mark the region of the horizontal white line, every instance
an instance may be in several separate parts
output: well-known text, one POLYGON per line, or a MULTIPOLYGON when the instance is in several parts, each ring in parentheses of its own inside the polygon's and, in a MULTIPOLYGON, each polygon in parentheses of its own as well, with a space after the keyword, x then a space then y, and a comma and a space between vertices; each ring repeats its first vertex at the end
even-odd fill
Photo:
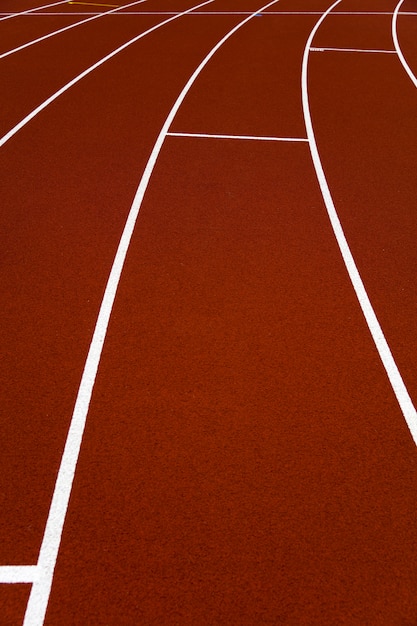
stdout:
POLYGON ((38 567, 35 565, 28 566, 0 566, 0 584, 33 583, 37 579, 38 571, 38 567))
MULTIPOLYGON (((70 18, 75 16, 102 15, 104 11, 100 12, 94 11, 96 12, 45 12, 34 14, 29 13, 23 16, 26 17, 43 17, 47 16, 48 17, 52 16, 57 17, 65 17, 70 18)), ((5 15, 14 16, 15 14, 0 13, 0 15, 5 15)), ((131 14, 139 14, 137 13, 128 13, 131 14)))
POLYGON ((388 16, 392 16, 392 10, 391 12, 387 11, 363 11, 351 12, 345 11, 336 11, 332 12, 331 17, 343 15, 344 16, 348 15, 349 16, 358 16, 356 15, 365 16, 369 15, 372 16, 376 16, 381 15, 388 16))
MULTIPOLYGON (((256 15, 268 16, 275 15, 275 16, 284 15, 322 15, 322 11, 310 11, 302 10, 300 11, 272 11, 260 12, 256 15)), ((351 11, 337 11, 332 14, 332 16, 367 16, 387 15, 392 16, 392 12, 372 11, 353 12, 351 11)), ((198 11, 192 14, 195 15, 250 15, 252 12, 244 11, 198 11)), ((151 11, 147 14, 159 14, 159 11, 151 11)), ((401 12, 401 14, 407 14, 414 15, 415 13, 407 12, 401 12)))
MULTIPOLYGON (((44 11, 37 13, 26 13, 24 17, 60 16, 64 16, 68 17, 80 15, 92 15, 103 14, 103 11, 79 12, 49 12, 44 11)), ((265 16, 312 15, 322 15, 321 11, 269 11, 259 15, 265 16)), ((142 12, 136 11, 125 11, 121 10, 116 14, 111 14, 115 16, 126 15, 177 15, 178 11, 146 11, 142 12)), ((339 11, 332 13, 332 16, 392 16, 392 12, 345 12, 339 11)), ((242 12, 232 11, 221 11, 203 12, 202 11, 189 14, 196 16, 236 15, 249 15, 250 12, 240 11, 242 12)), ((417 12, 403 11, 398 15, 411 16, 416 16, 417 12)), ((12 16, 17 15, 14 13, 0 11, 0 16, 12 16)))
POLYGON ((263 136, 239 135, 208 134, 200 133, 189 133, 171 132, 166 133, 168 136, 198 138, 230 139, 239 140, 271 141, 274 142, 308 142, 308 139, 304 138, 283 137, 263 136))
MULTIPOLYGON (((322 11, 310 11, 271 11, 261 12, 256 15, 269 16, 292 15, 298 15, 302 16, 307 15, 322 15, 322 11)), ((332 13, 332 16, 377 16, 379 15, 392 16, 392 12, 372 11, 353 12, 351 11, 339 11, 332 13)), ((252 12, 242 11, 198 11, 192 14, 195 15, 250 15, 252 12)), ((417 12, 402 12, 399 14, 408 15, 415 15, 417 12)), ((159 11, 151 11, 146 14, 159 14, 159 11)))
MULTIPOLYGON (((387 15, 392 16, 392 12, 372 11, 354 11, 356 12, 348 11, 336 11, 331 14, 331 17, 338 16, 368 16, 387 15)), ((322 11, 269 11, 263 15, 322 15, 322 11)))
POLYGON ((395 50, 371 49, 365 49, 347 48, 325 47, 314 47, 310 48, 310 52, 319 52, 330 51, 339 52, 362 53, 370 53, 391 54, 396 54, 395 50))
MULTIPOLYGON (((340 16, 376 16, 380 15, 385 16, 392 16, 392 12, 386 11, 354 11, 356 12, 348 11, 335 11, 331 13, 331 17, 340 16)), ((277 11, 275 12, 268 12, 267 15, 322 15, 322 11, 283 11, 279 12, 277 11)), ((407 12, 403 11, 399 13, 402 15, 416 15, 416 12, 407 12)))

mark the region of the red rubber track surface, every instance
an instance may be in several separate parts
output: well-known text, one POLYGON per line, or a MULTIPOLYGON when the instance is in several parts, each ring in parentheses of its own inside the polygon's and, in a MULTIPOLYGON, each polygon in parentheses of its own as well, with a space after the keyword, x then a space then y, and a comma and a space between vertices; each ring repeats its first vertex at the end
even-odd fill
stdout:
MULTIPOLYGON (((306 40, 330 0, 283 0, 251 20, 222 46, 197 78, 169 130, 146 192, 121 278, 93 392, 45 620, 45 625, 192 625, 325 624, 408 626, 417 625, 417 450, 368 329, 331 228, 310 153, 303 113, 301 67, 306 40), (289 142, 178 136, 182 133, 287 138, 289 142)), ((102 65, 58 98, 1 147, 0 260, 1 429, 0 442, 0 567, 36 565, 77 392, 109 273, 134 195, 162 125, 187 80, 215 44, 248 14, 260 8, 260 0, 216 0, 195 14, 181 17, 151 33, 102 65)), ((358 269, 412 400, 417 403, 416 179, 417 141, 417 91, 396 55, 390 27, 397 0, 343 0, 321 25, 309 56, 308 93, 316 141, 331 193, 358 269)), ((0 60, 1 136, 70 80, 129 39, 193 5, 189 0, 150 0, 119 15, 104 16, 0 60)), ((68 4, 0 22, 3 51, 79 20, 107 7, 68 4)), ((22 625, 31 584, 0 584, 0 626, 22 625)), ((398 39, 409 66, 417 74, 417 9, 407 0, 398 17, 398 39)), ((35 7, 27 0, 10 0, 0 5, 3 14, 35 7)))

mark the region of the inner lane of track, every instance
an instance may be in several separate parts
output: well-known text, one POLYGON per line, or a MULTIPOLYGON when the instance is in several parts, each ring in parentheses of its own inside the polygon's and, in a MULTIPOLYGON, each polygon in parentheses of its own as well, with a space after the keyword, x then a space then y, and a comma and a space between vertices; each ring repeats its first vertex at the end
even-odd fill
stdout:
POLYGON ((143 39, 140 46, 125 51, 122 58, 113 59, 109 68, 104 67, 55 102, 2 148, 3 179, 11 182, 4 191, 2 209, 3 256, 2 271, 2 379, 8 382, 3 405, 6 417, 2 433, 2 447, 7 463, 1 478, 5 514, 1 523, 1 562, 8 564, 31 564, 36 562, 52 490, 83 366, 103 291, 124 223, 139 179, 157 134, 177 94, 206 51, 236 22, 236 18, 225 16, 207 22, 195 21, 191 38, 188 23, 179 19, 169 25, 164 37, 143 39))
POLYGON ((116 623, 121 593, 127 623, 217 623, 269 623, 278 615, 286 623, 302 623, 307 603, 310 623, 319 624, 323 613, 335 624, 347 611, 359 611, 363 624, 375 615, 401 615, 403 601, 412 602, 412 587, 392 590, 392 570, 402 569, 406 581, 415 572, 407 557, 417 538, 414 525, 415 452, 360 313, 334 243, 305 146, 171 138, 161 156, 138 223, 113 316, 90 411, 46 624, 53 624, 61 614, 72 616, 75 606, 88 621, 100 614, 100 598, 106 597, 106 618, 116 623), (399 515, 394 529, 390 522, 393 509, 399 515), (304 589, 299 603, 293 594, 293 589, 304 589), (88 583, 77 584, 82 571, 88 583), (96 515, 106 523, 97 526, 96 515))
MULTIPOLYGON (((360 311, 328 221, 307 144, 173 137, 167 137, 147 192, 122 277, 90 409, 46 623, 118 623, 122 611, 125 623, 267 623, 320 624, 324 613, 330 623, 392 624, 414 619, 416 570, 411 557, 417 545, 415 492, 417 480, 415 449, 360 311)), ((6 400, 1 489, 7 514, 1 519, 0 563, 35 564, 75 396, 106 279, 131 201, 156 137, 175 98, 201 59, 242 16, 181 17, 114 58, 57 100, 2 148, 2 166, 8 185, 2 212, 3 260, 2 380, 12 372, 6 400)), ((394 264, 381 266, 379 236, 391 236, 389 175, 370 188, 363 173, 383 171, 387 144, 400 161, 395 171, 403 191, 396 236, 388 243, 407 281, 412 242, 410 192, 414 188, 405 161, 413 157, 411 126, 400 128, 386 95, 401 89, 403 108, 399 119, 411 119, 417 102, 397 59, 344 57, 312 52, 311 96, 318 140, 327 172, 369 285, 411 384, 415 343, 412 292, 387 307, 386 276, 390 277, 389 292, 401 296, 402 283, 395 282, 394 264), (369 77, 374 74, 374 95, 386 97, 376 121, 359 117, 370 105, 369 77), (375 81, 384 77, 383 63, 393 64, 388 92, 375 81), (383 222, 375 209, 387 192, 383 222), (392 132, 381 133, 381 121, 389 115, 392 132), (349 140, 346 115, 356 132, 349 140), (364 209, 358 226, 357 197, 364 209)), ((318 16, 264 16, 254 19, 219 51, 196 82, 171 128, 176 132, 306 137, 299 90, 303 46, 318 16)), ((117 33, 109 16, 91 23, 91 39, 73 29, 66 45, 64 35, 5 62, 10 75, 31 63, 32 74, 21 74, 27 98, 16 92, 5 124, 9 127, 47 95, 122 41, 157 22, 157 16, 117 17, 117 33), (47 62, 43 80, 37 84, 34 68, 47 62)), ((339 15, 325 24, 316 45, 388 45, 386 16, 370 19, 346 18, 360 27, 342 29, 339 15)), ((20 611, 28 589, 14 584, 11 588, 10 614, 20 611)), ((209 9, 230 10, 230 3, 216 1, 209 9)), ((254 10, 260 2, 239 2, 241 10, 254 10)), ((323 11, 330 3, 316 1, 307 8, 323 11)), ((283 0, 277 5, 284 11, 298 4, 283 0)))

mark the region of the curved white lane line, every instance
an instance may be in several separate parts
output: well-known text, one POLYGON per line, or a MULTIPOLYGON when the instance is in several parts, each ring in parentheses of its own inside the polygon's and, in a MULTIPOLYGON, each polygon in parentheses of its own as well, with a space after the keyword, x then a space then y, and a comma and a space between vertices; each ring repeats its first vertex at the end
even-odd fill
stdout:
MULTIPOLYGON (((126 7, 127 8, 143 3, 148 0, 137 0, 135 2, 100 13, 86 19, 79 21, 35 39, 30 41, 15 48, 0 54, 0 60, 29 47, 76 27, 94 20, 99 19, 107 15, 119 12, 126 7)), ((72 13, 67 13, 70 18, 72 13)))
MULTIPOLYGON (((159 134, 146 166, 133 201, 121 238, 106 287, 84 369, 59 470, 37 565, 37 579, 32 586, 23 626, 42 626, 45 616, 64 523, 90 402, 110 317, 124 264, 143 198, 157 159, 172 122, 185 97, 198 76, 213 56, 230 37, 256 15, 256 11, 228 32, 212 49, 196 69, 177 98, 159 134)), ((273 0, 259 10, 265 10, 280 0, 273 0)))
MULTIPOLYGON (((193 11, 197 7, 193 7, 183 12, 179 13, 161 22, 131 39, 116 49, 82 72, 47 99, 37 107, 10 130, 0 139, 0 148, 6 144, 14 135, 26 125, 43 110, 53 102, 60 96, 96 69, 115 56, 150 33, 178 18, 193 11)), ((207 1, 195 6, 199 7, 204 6, 215 0, 205 0, 207 1)))
POLYGON ((393 14, 392 25, 392 35, 395 49, 402 65, 411 80, 417 89, 417 78, 414 73, 413 73, 404 56, 399 43, 398 36, 397 26, 398 14, 402 5, 405 0, 401 0, 397 5, 393 14))
POLYGON ((305 122, 312 157, 318 180, 331 224, 347 270, 368 326, 394 392, 414 441, 417 446, 417 413, 391 352, 369 298, 358 270, 341 225, 327 182, 319 154, 312 124, 308 93, 308 63, 311 43, 319 27, 327 16, 342 0, 337 0, 320 18, 313 29, 308 39, 304 52, 302 64, 302 99, 305 122))
POLYGON ((0 22, 1 21, 18 17, 25 15, 28 15, 37 11, 59 5, 64 4, 66 4, 68 0, 59 0, 61 1, 57 2, 30 9, 20 12, 13 13, 0 18, 0 22))

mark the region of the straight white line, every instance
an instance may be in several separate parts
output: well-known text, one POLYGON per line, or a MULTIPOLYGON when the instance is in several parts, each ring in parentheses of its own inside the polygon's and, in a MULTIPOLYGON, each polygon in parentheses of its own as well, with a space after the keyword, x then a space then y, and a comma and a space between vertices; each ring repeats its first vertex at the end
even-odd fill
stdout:
MULTIPOLYGON (((387 15, 391 16, 392 12, 384 11, 354 11, 356 12, 348 11, 337 11, 332 13, 332 17, 337 16, 372 16, 387 15)), ((314 11, 301 10, 297 11, 269 11, 264 13, 263 16, 280 15, 322 15, 322 11, 314 11)), ((220 11, 216 12, 211 12, 206 14, 249 14, 247 12, 220 11)), ((401 14, 406 14, 415 15, 417 12, 404 12, 401 14)), ((199 15, 204 12, 198 12, 199 15)))
MULTIPOLYGON (((322 15, 321 11, 269 11, 263 14, 263 17, 267 16, 306 15, 322 15)), ((392 16, 392 12, 373 11, 365 12, 349 12, 339 11, 333 13, 333 16, 377 16, 381 15, 388 16, 392 16)), ((102 14, 102 12, 78 12, 76 13, 71 11, 71 13, 65 12, 44 12, 32 17, 52 16, 85 15, 102 14)), ((205 15, 205 16, 212 15, 250 15, 249 11, 218 11, 204 12, 200 11, 193 14, 198 16, 205 15)), ((134 15, 173 15, 179 13, 174 11, 155 11, 139 12, 127 11, 117 14, 134 15)), ((19 16, 20 14, 9 13, 0 11, 0 15, 4 15, 8 17, 2 19, 9 19, 9 17, 19 16)), ((417 15, 417 12, 404 11, 399 14, 411 16, 417 15)), ((27 15, 32 16, 33 9, 27 12, 27 15)), ((68 0, 64 0, 56 4, 66 3, 68 0)))
MULTIPOLYGON (((337 16, 378 16, 380 15, 391 16, 392 12, 384 11, 386 12, 380 11, 338 11, 332 13, 332 17, 337 16)), ((270 11, 263 13, 263 16, 280 15, 322 15, 322 11, 315 11, 300 10, 296 11, 270 11)), ((200 14, 222 15, 239 14, 246 15, 250 13, 246 11, 214 11, 210 12, 198 12, 195 14, 202 15, 200 14)), ((411 12, 407 13, 405 11, 403 14, 415 15, 415 12, 411 12)))
MULTIPOLYGON (((121 7, 119 7, 114 9, 100 13, 88 18, 59 29, 48 34, 28 42, 8 51, 4 53, 0 54, 0 60, 11 55, 29 47, 36 44, 69 30, 81 25, 119 11, 121 11, 121 7)), ((129 7, 134 6, 142 3, 147 0, 138 0, 124 6, 129 7)), ((72 14, 66 14, 69 16, 72 14)))
POLYGON ((370 53, 391 54, 396 54, 396 50, 372 49, 345 48, 331 47, 313 47, 309 49, 312 52, 319 52, 332 51, 337 52, 360 53, 370 53))
POLYGON ((305 138, 279 137, 267 136, 236 135, 212 134, 194 133, 168 132, 167 135, 174 137, 189 137, 222 139, 241 140, 247 140, 281 142, 306 142, 309 140, 305 138))
POLYGON ((355 12, 341 11, 336 11, 332 13, 332 17, 343 15, 341 16, 358 16, 356 15, 363 16, 377 16, 381 15, 386 16, 391 16, 393 12, 389 11, 359 11, 355 12))
POLYGON ((308 92, 308 63, 312 40, 321 24, 328 15, 342 0, 337 0, 320 18, 313 29, 308 39, 304 52, 302 64, 302 101, 307 134, 312 157, 321 191, 333 230, 347 270, 369 329, 398 402, 415 444, 417 445, 417 413, 392 354, 369 298, 350 249, 334 204, 321 161, 314 133, 311 116, 308 92))
POLYGON ((398 38, 398 26, 397 28, 398 15, 400 8, 404 1, 405 0, 400 0, 396 7, 393 15, 392 24, 392 35, 394 43, 395 49, 402 65, 413 84, 417 89, 417 78, 411 69, 406 60, 402 51, 398 38))
MULTIPOLYGON (((372 16, 387 15, 391 16, 393 12, 373 11, 336 11, 332 13, 332 17, 339 16, 372 16)), ((268 15, 272 14, 276 14, 307 15, 322 15, 322 11, 284 11, 280 12, 268 12, 268 15)))
POLYGON ((0 566, 0 584, 30 583, 34 583, 37 579, 38 573, 38 566, 32 566, 0 566))
MULTIPOLYGON (((332 13, 332 17, 337 16, 372 16, 387 15, 391 16, 393 14, 390 12, 374 11, 354 11, 356 12, 348 11, 337 11, 332 13)), ((267 13, 267 15, 322 15, 322 11, 282 11, 272 12, 272 11, 267 13)))
MULTIPOLYGON (((44 12, 38 15, 34 15, 34 17, 53 16, 63 16, 86 15, 102 15, 103 11, 90 11, 76 12, 70 11, 72 12, 44 12)), ((125 15, 179 15, 181 11, 145 11, 141 12, 133 11, 126 11, 118 14, 125 15)), ((210 12, 197 12, 194 14, 200 16, 202 15, 206 16, 227 15, 250 15, 250 12, 240 11, 242 12, 232 11, 214 11, 210 12)), ((8 19, 15 16, 23 15, 23 13, 20 14, 8 13, 0 11, 0 15, 5 15, 8 17, 0 19, 8 19)), ((56 4, 67 3, 68 0, 64 0, 56 4)), ((118 8, 121 9, 125 8, 130 5, 125 5, 118 8)))
MULTIPOLYGON (((262 17, 275 16, 285 16, 292 15, 290 16, 322 15, 322 11, 270 11, 262 13, 262 17)), ((373 11, 364 12, 357 12, 337 11, 339 12, 334 12, 332 16, 378 16, 380 15, 391 16, 393 12, 381 12, 373 11)), ((224 15, 251 15, 250 11, 199 11, 192 15, 198 16, 203 15, 209 16, 224 15)), ((165 12, 155 11, 150 11, 145 13, 149 15, 162 14, 165 12)), ((415 13, 402 13, 404 14, 415 15, 415 13)))
MULTIPOLYGON (((42 111, 64 93, 96 69, 115 56, 142 38, 174 20, 191 12, 193 7, 181 13, 176 14, 170 18, 166 19, 140 34, 136 36, 120 46, 78 75, 42 103, 5 134, 0 140, 0 148, 6 144, 12 137, 42 111)), ((196 6, 205 6, 215 0, 207 0, 196 6)))
MULTIPOLYGON (((255 13, 243 20, 225 35, 210 51, 191 76, 175 102, 159 134, 146 166, 133 201, 121 238, 106 287, 84 369, 58 474, 38 561, 39 579, 33 584, 26 611, 23 626, 42 626, 45 616, 64 523, 90 402, 109 321, 120 279, 142 201, 160 151, 173 120, 186 95, 198 76, 209 61, 223 44, 255 15, 255 13)), ((271 6, 280 0, 274 0, 262 8, 271 6)))
POLYGON ((7 14, 5 17, 1 17, 0 20, 1 21, 25 15, 30 15, 35 12, 47 8, 63 4, 66 4, 67 0, 59 0, 61 1, 50 4, 44 5, 40 7, 35 8, 26 10, 25 11, 7 14))
MULTIPOLYGON (((69 12, 45 12, 33 15, 28 13, 28 17, 36 17, 38 18, 55 16, 53 17, 71 17, 78 16, 99 15, 103 15, 102 11, 89 12, 85 11, 81 12, 76 12, 73 11, 69 12)), ((140 12, 126 12, 126 14, 131 15, 140 15, 140 12)), ((64 0, 65 4, 68 0, 64 0)))

